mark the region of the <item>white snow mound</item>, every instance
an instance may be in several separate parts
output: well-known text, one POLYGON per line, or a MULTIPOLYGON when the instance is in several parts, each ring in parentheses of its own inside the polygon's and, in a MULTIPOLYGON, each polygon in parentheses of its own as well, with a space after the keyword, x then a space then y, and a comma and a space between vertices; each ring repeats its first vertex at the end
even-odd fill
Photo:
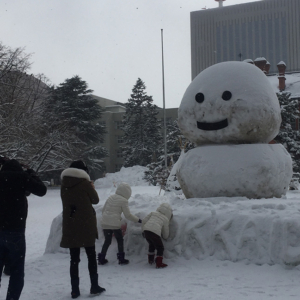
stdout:
MULTIPOLYGON (((300 195, 298 191, 290 192, 289 198, 275 199, 251 200, 241 197, 221 197, 206 199, 195 198, 183 200, 173 194, 162 196, 150 194, 135 194, 130 198, 129 205, 131 212, 142 219, 149 213, 156 210, 161 203, 166 202, 170 204, 173 209, 173 218, 170 224, 170 237, 164 241, 165 250, 164 257, 171 259, 177 257, 204 259, 210 257, 221 260, 240 261, 256 264, 279 264, 296 265, 300 264, 300 195)), ((146 257, 148 252, 148 244, 142 236, 140 224, 127 221, 127 229, 124 239, 124 244, 126 256, 137 256, 146 257)), ((67 253, 67 249, 59 248, 61 233, 61 214, 53 221, 45 252, 50 253, 63 252, 67 253)), ((96 243, 96 251, 100 251, 104 241, 104 237, 100 225, 102 204, 96 207, 99 239, 96 243)), ((108 259, 115 258, 117 251, 117 246, 114 240, 108 251, 108 259)))
POLYGON ((122 167, 120 171, 115 173, 107 173, 104 178, 97 179, 95 182, 95 187, 98 188, 105 188, 116 187, 119 183, 124 182, 128 183, 131 186, 148 186, 149 184, 150 183, 143 179, 145 171, 149 169, 146 167, 138 166, 134 166, 132 167, 127 167, 129 168, 122 167))

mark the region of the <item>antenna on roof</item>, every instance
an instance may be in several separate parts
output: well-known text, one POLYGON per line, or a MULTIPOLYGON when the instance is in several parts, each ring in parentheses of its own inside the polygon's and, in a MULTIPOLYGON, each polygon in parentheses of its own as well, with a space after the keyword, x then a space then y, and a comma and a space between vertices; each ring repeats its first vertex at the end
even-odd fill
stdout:
POLYGON ((223 7, 223 1, 226 1, 224 0, 214 0, 218 2, 219 2, 219 7, 223 7))

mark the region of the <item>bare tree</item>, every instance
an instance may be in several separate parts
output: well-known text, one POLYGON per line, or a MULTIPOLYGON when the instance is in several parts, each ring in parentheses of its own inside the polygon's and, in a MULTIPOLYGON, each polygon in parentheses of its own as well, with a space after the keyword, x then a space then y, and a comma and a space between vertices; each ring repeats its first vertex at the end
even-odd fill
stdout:
POLYGON ((94 170, 102 170, 101 158, 107 155, 106 151, 99 144, 103 136, 103 127, 96 121, 100 118, 102 110, 90 95, 91 90, 87 90, 87 84, 77 76, 68 80, 56 88, 50 85, 49 80, 42 74, 33 76, 28 74, 31 65, 30 60, 31 55, 26 54, 22 48, 12 49, 0 43, 0 155, 16 159, 41 173, 58 171, 64 168, 74 159, 81 157, 88 161, 94 170), (72 90, 76 91, 75 96, 72 90))
POLYGON ((14 50, 5 46, 0 43, 0 154, 11 158, 15 158, 21 161, 26 162, 31 156, 40 142, 41 138, 41 110, 49 89, 47 82, 47 78, 43 75, 32 76, 26 73, 29 69, 31 64, 29 60, 31 56, 25 53, 21 47, 14 50))

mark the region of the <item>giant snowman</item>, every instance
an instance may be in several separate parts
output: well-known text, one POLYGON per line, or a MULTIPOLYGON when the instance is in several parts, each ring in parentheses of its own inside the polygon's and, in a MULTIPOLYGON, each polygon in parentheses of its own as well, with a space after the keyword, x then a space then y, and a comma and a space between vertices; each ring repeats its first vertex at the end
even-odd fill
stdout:
POLYGON ((182 133, 191 141, 195 143, 197 147, 189 151, 180 159, 180 163, 177 167, 177 177, 184 194, 188 198, 219 197, 223 196, 227 197, 244 196, 250 198, 261 198, 280 197, 286 193, 292 176, 292 161, 290 155, 281 144, 268 144, 278 134, 281 122, 280 106, 277 97, 264 73, 256 66, 243 62, 224 62, 212 66, 206 69, 197 76, 188 87, 183 97, 178 113, 179 126, 182 133))

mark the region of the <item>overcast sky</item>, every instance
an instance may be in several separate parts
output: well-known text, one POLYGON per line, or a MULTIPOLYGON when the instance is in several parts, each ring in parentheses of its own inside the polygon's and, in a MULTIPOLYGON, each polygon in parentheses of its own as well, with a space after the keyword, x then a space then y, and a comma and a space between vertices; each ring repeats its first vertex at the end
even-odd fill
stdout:
MULTIPOLYGON (((109 99, 125 103, 130 96, 132 88, 139 77, 145 82, 147 94, 153 96, 154 104, 163 107, 162 75, 161 30, 163 28, 165 74, 165 96, 167 108, 178 107, 185 90, 191 81, 190 34, 190 12, 207 8, 215 8, 219 4, 213 0, 5 0, 0 0, 0 40, 4 45, 14 48, 24 46, 26 53, 32 53, 32 67, 30 73, 37 74, 44 73, 55 86, 67 79, 77 74, 88 83, 90 89, 94 90, 94 94, 109 99)), ((240 0, 225 0, 224 6, 256 1, 240 0)))

